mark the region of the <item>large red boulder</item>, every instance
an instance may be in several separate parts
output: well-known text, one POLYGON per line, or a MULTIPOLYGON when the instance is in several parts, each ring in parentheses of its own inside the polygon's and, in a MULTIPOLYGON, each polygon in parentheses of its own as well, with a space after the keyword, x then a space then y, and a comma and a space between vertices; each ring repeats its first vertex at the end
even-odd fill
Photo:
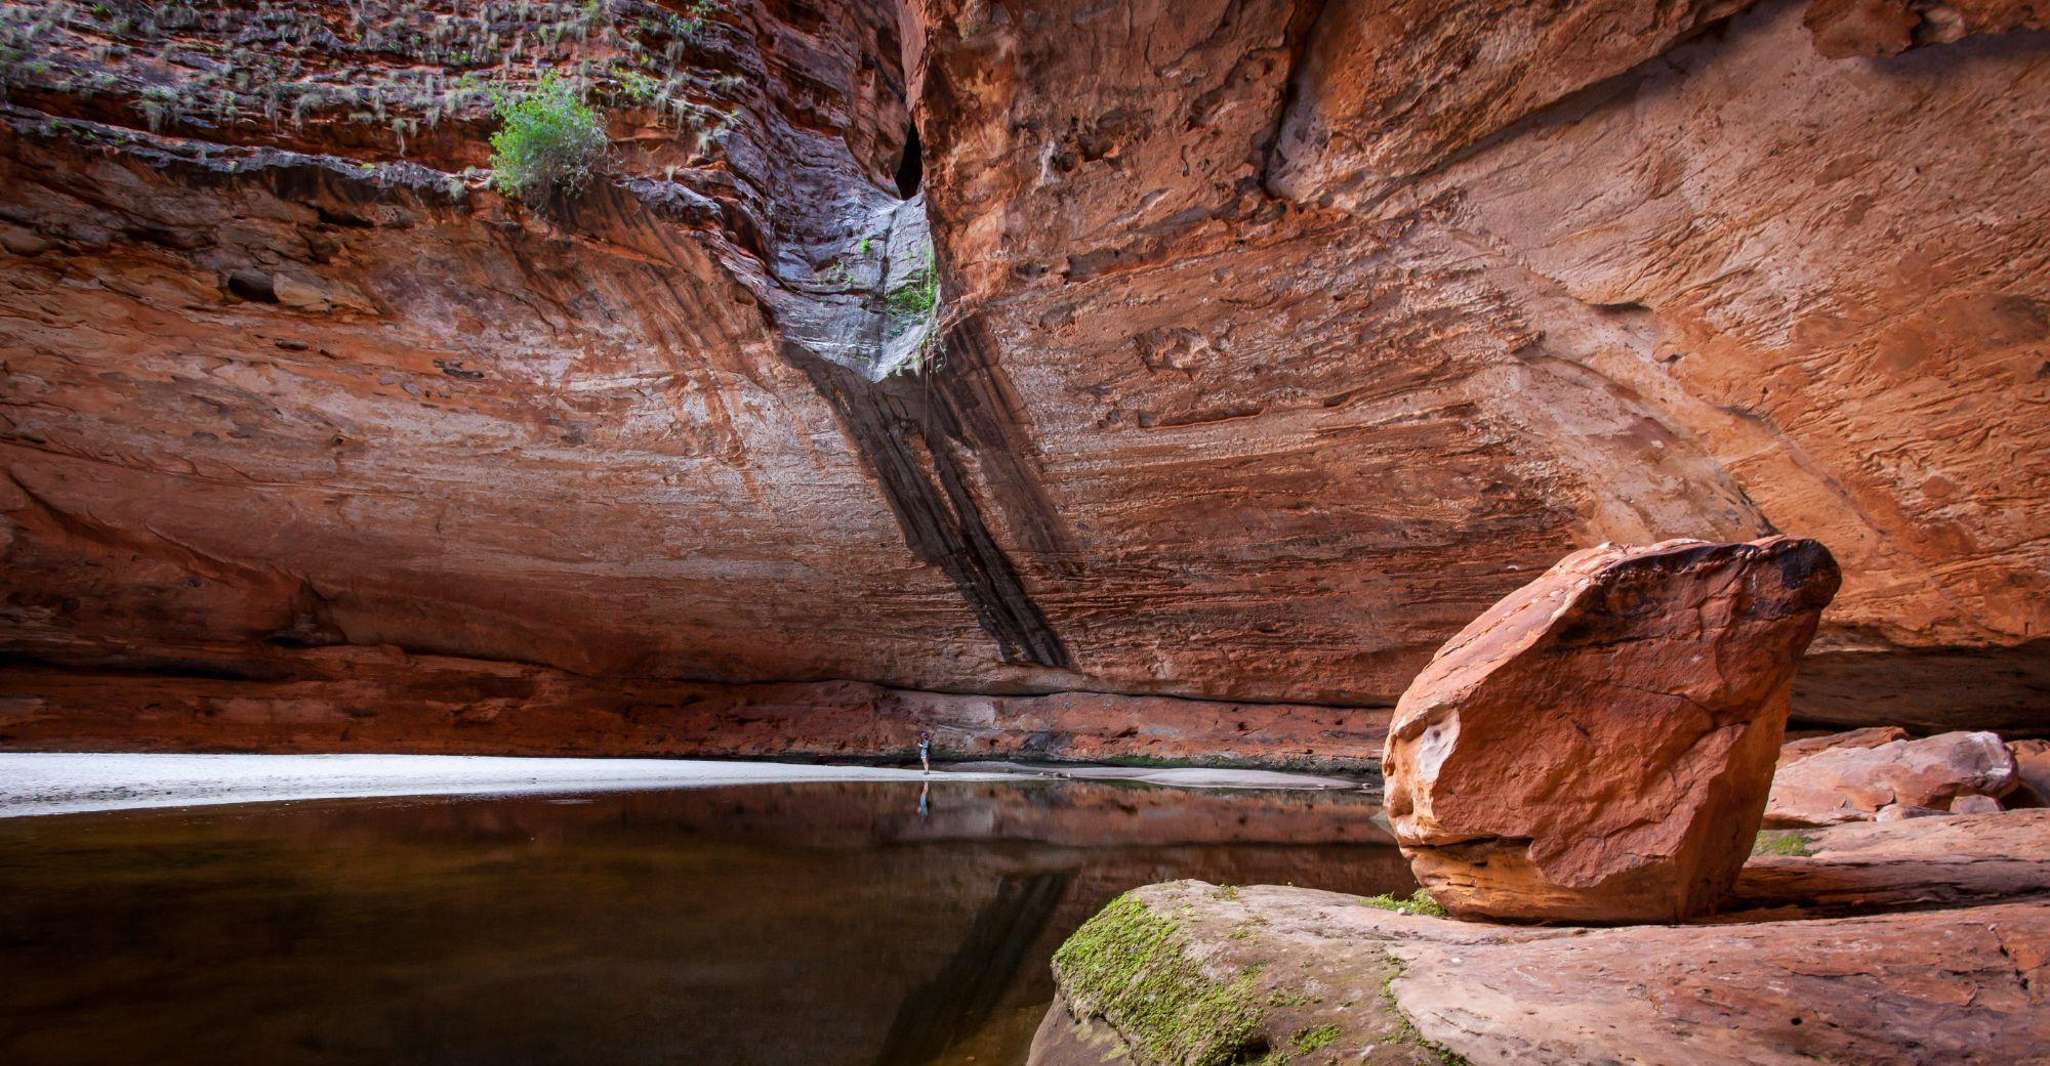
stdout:
POLYGON ((1759 826, 1784 731, 1794 670, 1841 579, 1829 551, 1813 540, 1775 537, 1731 545, 1679 539, 1648 547, 1602 546, 1575 553, 1486 612, 1442 648, 1400 699, 1384 755, 1388 813, 1415 875, 1454 914, 1508 919, 1602 922, 1674 920, 1709 911, 1729 892, 1759 826))

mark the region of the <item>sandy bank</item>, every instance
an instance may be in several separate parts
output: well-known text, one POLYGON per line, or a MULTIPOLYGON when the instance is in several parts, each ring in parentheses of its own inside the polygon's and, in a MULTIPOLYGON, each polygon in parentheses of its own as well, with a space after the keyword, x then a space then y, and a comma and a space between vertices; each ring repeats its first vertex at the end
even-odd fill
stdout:
MULTIPOLYGON (((269 801, 395 796, 544 794, 823 781, 908 781, 925 779, 914 769, 703 760, 553 758, 345 754, 323 755, 0 753, 0 818, 134 808, 192 806, 269 801)), ((1335 779, 1254 771, 1173 771, 1063 766, 1057 776, 1122 779, 1188 787, 1325 788, 1348 784, 1335 779)), ((1046 770, 997 764, 936 771, 933 777, 953 781, 1044 780, 1046 770)))
MULTIPOLYGON (((0 753, 0 818, 118 809, 353 797, 572 793, 811 781, 897 781, 921 779, 918 771, 905 769, 697 760, 552 758, 388 755, 122 754, 0 753)), ((1009 776, 1001 773, 951 774, 950 779, 999 780, 1009 776)))

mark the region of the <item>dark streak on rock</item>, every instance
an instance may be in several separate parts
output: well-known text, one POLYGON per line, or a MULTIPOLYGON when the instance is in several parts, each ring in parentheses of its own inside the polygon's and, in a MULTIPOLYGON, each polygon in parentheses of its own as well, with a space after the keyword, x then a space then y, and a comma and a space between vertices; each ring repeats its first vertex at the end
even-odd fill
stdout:
POLYGON ((873 382, 794 343, 783 344, 784 358, 805 372, 834 409, 866 466, 872 471, 915 556, 946 571, 1006 661, 1071 669, 1073 658, 1027 590, 1018 571, 987 525, 971 468, 977 466, 1011 524, 1035 551, 1063 558, 1066 539, 1035 479, 1023 465, 1009 388, 985 354, 979 324, 971 319, 947 332, 941 368, 916 377, 894 376, 873 382))
POLYGON ((1260 188, 1270 197, 1285 199, 1285 195, 1277 190, 1272 177, 1279 159, 1286 156, 1282 135, 1289 118, 1304 93, 1303 74, 1312 40, 1317 32, 1330 32, 1322 25, 1330 0, 1311 0, 1298 6, 1291 21, 1288 36, 1288 69, 1283 96, 1272 126, 1264 137, 1260 173, 1260 188))

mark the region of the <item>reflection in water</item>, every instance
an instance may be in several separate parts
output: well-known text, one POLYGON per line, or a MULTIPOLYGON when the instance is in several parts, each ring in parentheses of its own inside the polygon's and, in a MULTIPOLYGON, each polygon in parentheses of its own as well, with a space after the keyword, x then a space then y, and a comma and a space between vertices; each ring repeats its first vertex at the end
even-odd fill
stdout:
POLYGON ((1207 793, 1087 783, 983 784, 941 781, 935 784, 808 784, 602 795, 576 803, 537 798, 358 801, 0 820, 0 1063, 634 1063, 849 1064, 1018 1063, 1052 992, 1047 960, 1068 933, 1121 890, 1184 876, 1224 883, 1291 883, 1365 894, 1410 888, 1409 872, 1357 794, 1207 793))
POLYGON ((935 977, 911 991, 897 1011, 877 1063, 924 1063, 942 1059, 947 1049, 967 1039, 997 1015, 1005 992, 1015 984, 1033 946, 1047 927, 1073 878, 1071 873, 1063 871, 1000 878, 994 897, 980 909, 958 948, 935 977))

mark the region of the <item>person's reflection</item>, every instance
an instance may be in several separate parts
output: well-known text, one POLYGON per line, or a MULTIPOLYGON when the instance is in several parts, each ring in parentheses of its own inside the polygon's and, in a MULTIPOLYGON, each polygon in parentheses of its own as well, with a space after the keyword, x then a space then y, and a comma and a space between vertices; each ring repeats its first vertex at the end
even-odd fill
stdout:
POLYGON ((929 792, 930 788, 929 782, 921 784, 921 791, 918 803, 918 813, 921 818, 926 818, 929 814, 929 792))

